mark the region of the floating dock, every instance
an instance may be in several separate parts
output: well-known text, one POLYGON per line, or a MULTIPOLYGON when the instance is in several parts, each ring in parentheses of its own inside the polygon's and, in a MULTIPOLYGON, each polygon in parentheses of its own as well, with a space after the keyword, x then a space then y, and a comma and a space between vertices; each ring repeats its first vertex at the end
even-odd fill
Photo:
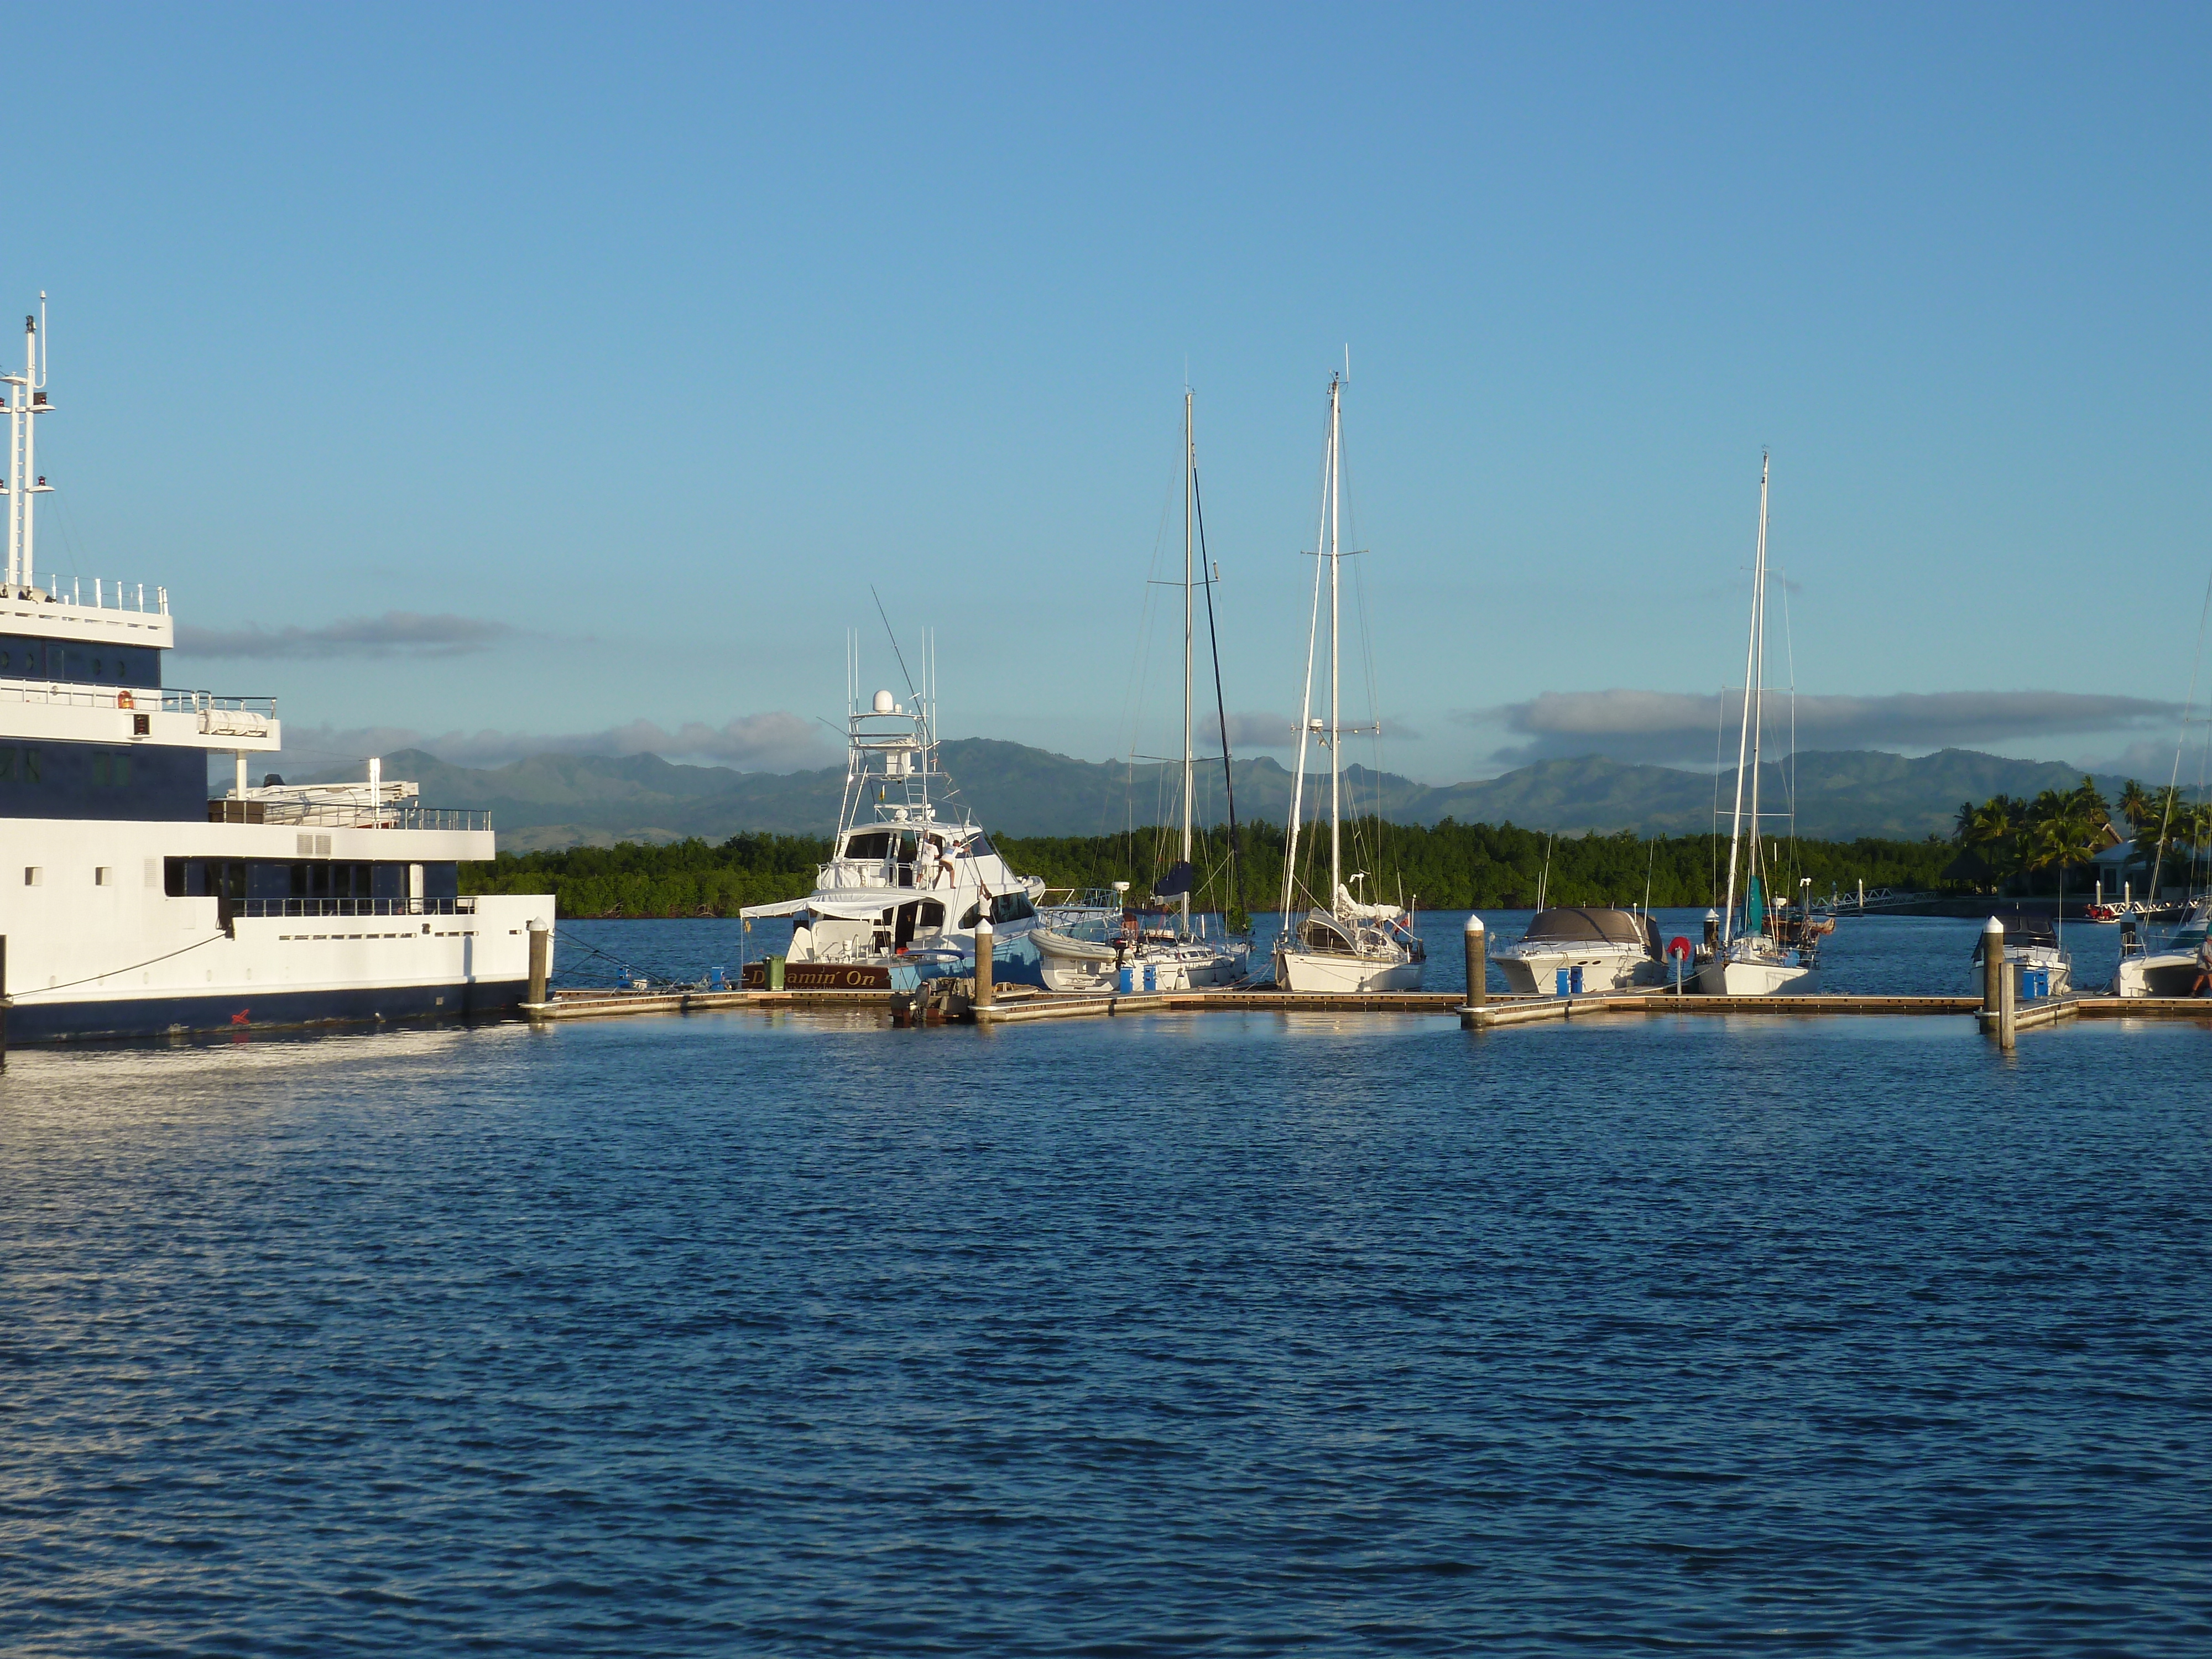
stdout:
MULTIPOLYGON (((1146 1014, 1265 1012, 1455 1017, 1472 1030, 1500 1029, 1529 1024, 1629 1015, 1753 1015, 1796 1018, 1864 1016, 1973 1016, 1985 1024, 1991 1018, 1978 997, 1826 994, 1754 997, 1679 994, 1665 990, 1599 994, 1578 997, 1494 996, 1471 1008, 1461 992, 1401 992, 1360 994, 1302 994, 1268 990, 1052 994, 1018 986, 999 987, 990 1005, 975 1007, 969 981, 939 979, 913 994, 877 989, 755 990, 732 989, 563 990, 521 1009, 532 1020, 554 1021, 648 1015, 685 1015, 724 1010, 795 1008, 889 1012, 896 1024, 1012 1024, 1053 1019, 1129 1017, 1146 1014)), ((2212 1020, 2212 999, 2069 995, 2021 1004, 2012 1018, 2022 1031, 2075 1018, 2212 1020)))

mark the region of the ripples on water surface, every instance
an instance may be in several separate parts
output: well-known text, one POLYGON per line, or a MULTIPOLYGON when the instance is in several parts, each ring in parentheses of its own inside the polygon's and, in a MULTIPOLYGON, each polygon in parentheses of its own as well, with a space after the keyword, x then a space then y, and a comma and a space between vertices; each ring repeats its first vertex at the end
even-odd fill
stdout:
POLYGON ((0 1083, 0 1644, 18 1653, 940 1653, 1852 1651, 2202 1653, 2212 1641, 2207 1042, 2203 1026, 2099 1024, 2027 1035, 2007 1062, 1960 1019, 1665 1018, 1463 1035, 1449 1019, 1219 1015, 896 1033, 861 1017, 738 1013, 532 1031, 517 1026, 120 1053, 18 1052, 0 1083))

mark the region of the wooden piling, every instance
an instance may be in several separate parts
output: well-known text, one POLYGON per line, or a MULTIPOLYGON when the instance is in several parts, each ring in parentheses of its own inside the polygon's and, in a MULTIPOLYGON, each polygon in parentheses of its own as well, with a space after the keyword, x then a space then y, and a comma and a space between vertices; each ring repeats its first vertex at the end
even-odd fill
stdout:
POLYGON ((1464 945, 1467 995, 1460 1013, 1462 1029, 1475 1029, 1480 1012, 1486 1005, 1486 931, 1479 915, 1470 913, 1464 927, 1464 945))
POLYGON ((2003 963, 2000 952, 2001 969, 2000 978, 2001 1002, 1999 1042, 2000 1049, 2007 1052, 2015 1049, 2018 1029, 2017 999, 2019 974, 2009 963, 2003 963))
POLYGON ((994 1007, 995 1000, 994 951, 994 932, 988 914, 980 913, 974 931, 974 945, 975 963, 972 1006, 978 1011, 994 1007))
POLYGON ((1994 914, 1988 920, 1982 933, 1983 999, 1978 1023, 1984 1033, 1999 1038, 2001 1046, 2004 1046, 2004 973, 2003 926, 1994 914))
POLYGON ((528 924, 528 1002, 533 1006, 543 1006, 547 1001, 550 961, 550 933, 548 928, 534 920, 528 924))

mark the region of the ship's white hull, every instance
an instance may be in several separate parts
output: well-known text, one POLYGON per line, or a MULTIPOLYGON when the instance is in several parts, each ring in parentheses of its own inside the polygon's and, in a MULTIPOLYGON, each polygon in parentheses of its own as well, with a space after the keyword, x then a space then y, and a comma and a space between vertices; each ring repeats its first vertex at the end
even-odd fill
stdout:
POLYGON ((1491 956, 1511 992, 1521 994, 1556 994, 1559 973, 1582 968, 1583 991, 1592 993, 1662 982, 1665 976, 1660 964, 1653 963, 1646 951, 1638 946, 1573 945, 1540 947, 1508 946, 1491 956))
POLYGON ((2147 997, 2189 996, 2199 994, 2197 985, 2208 970, 2196 952, 2168 952, 2122 958, 2117 971, 2113 988, 2118 997, 2133 999, 2147 997))
POLYGON ((1755 996, 1808 993, 1814 988, 1814 970, 1786 962, 1760 957, 1745 959, 1721 957, 1701 964, 1692 988, 1694 994, 1705 995, 1755 996))
POLYGON ((1275 955, 1277 987, 1297 994, 1357 994, 1419 989, 1425 963, 1419 960, 1382 958, 1279 948, 1275 955))
POLYGON ((1197 941, 1172 943, 1149 941, 1117 957, 1114 945, 1073 937, 1053 929, 1039 929, 1030 936, 1039 954, 1043 984, 1054 992, 1086 992, 1119 988, 1123 969, 1134 969, 1134 988, 1176 991, 1218 988, 1237 983, 1249 975, 1249 955, 1197 941))
MULTIPOLYGON (((218 898, 170 896, 164 887, 164 860, 179 857, 271 861, 293 855, 298 837, 292 829, 265 825, 17 819, 8 822, 9 860, 0 887, 0 935, 5 935, 9 1041, 29 1042, 90 1036, 140 1036, 345 1020, 473 1016, 514 1007, 522 1000, 528 974, 528 925, 554 922, 551 896, 486 896, 457 900, 314 901, 273 907, 295 914, 228 915, 218 898)), ((434 862, 490 856, 489 831, 333 830, 338 859, 434 862)))

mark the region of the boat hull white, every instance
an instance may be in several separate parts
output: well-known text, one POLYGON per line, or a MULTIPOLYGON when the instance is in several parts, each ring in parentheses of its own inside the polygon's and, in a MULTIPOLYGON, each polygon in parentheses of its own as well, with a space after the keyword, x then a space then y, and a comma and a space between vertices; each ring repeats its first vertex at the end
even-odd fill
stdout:
POLYGON ((1814 969, 1780 961, 1718 957, 1700 965, 1693 988, 1696 995, 1759 996, 1804 994, 1814 989, 1816 978, 1814 969))
POLYGON ((1511 991, 1519 994, 1556 995, 1559 971, 1583 969, 1583 988, 1586 993, 1626 988, 1638 984, 1656 984, 1665 978, 1644 949, 1563 948, 1525 951, 1516 946, 1499 951, 1491 957, 1511 991))
POLYGON ((1140 985, 1162 991, 1212 988, 1238 983, 1249 975, 1249 955, 1195 942, 1165 945, 1152 941, 1117 956, 1113 945, 1073 937, 1052 929, 1038 929, 1030 935, 1038 954, 1042 980, 1047 989, 1057 992, 1089 992, 1117 988, 1123 968, 1135 969, 1140 985))
POLYGON ((1275 959, 1278 988, 1297 994, 1347 994, 1419 989, 1425 963, 1417 960, 1389 960, 1342 954, 1278 949, 1275 959))

